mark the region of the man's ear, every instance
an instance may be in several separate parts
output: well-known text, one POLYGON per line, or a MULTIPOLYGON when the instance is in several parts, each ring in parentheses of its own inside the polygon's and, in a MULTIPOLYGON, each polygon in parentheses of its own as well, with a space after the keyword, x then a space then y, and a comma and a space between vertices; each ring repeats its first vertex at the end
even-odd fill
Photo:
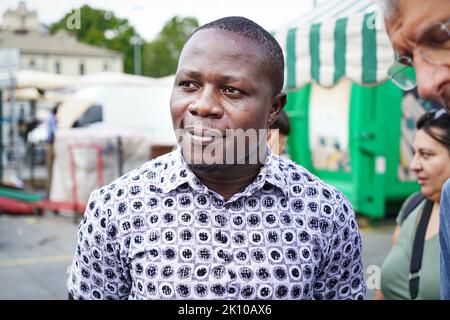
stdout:
POLYGON ((287 97, 286 93, 282 92, 279 92, 273 99, 271 109, 269 114, 268 125, 269 126, 274 122, 278 115, 283 109, 285 106, 287 101, 287 97))

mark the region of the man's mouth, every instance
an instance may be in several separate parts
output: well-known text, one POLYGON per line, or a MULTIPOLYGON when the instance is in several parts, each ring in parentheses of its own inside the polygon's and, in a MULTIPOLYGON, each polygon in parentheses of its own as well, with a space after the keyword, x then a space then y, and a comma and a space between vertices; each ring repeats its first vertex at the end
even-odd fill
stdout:
POLYGON ((214 136, 200 135, 195 135, 189 132, 187 132, 188 135, 190 140, 193 144, 202 145, 206 145, 211 143, 215 141, 216 138, 214 136))
POLYGON ((199 127, 188 127, 184 129, 191 134, 197 136, 208 136, 221 137, 225 136, 225 133, 223 133, 218 129, 211 129, 199 127))
POLYGON ((193 144, 204 145, 210 144, 219 139, 223 139, 227 136, 219 130, 217 129, 208 129, 193 127, 189 127, 185 129, 185 134, 190 140, 193 144))

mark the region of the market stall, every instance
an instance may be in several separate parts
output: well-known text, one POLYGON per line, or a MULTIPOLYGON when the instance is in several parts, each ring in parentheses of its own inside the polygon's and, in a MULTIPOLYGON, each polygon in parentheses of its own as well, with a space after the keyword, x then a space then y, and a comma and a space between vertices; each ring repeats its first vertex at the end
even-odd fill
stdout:
POLYGON ((328 1, 311 12, 277 30, 274 35, 284 51, 286 63, 285 86, 288 93, 288 102, 286 109, 290 119, 292 129, 288 142, 290 157, 318 176, 344 192, 358 213, 374 218, 384 217, 391 202, 400 201, 413 192, 419 190, 414 175, 407 169, 412 156, 411 147, 415 121, 429 106, 418 99, 414 92, 404 93, 387 79, 387 70, 394 60, 395 55, 385 30, 384 23, 374 0, 328 1))

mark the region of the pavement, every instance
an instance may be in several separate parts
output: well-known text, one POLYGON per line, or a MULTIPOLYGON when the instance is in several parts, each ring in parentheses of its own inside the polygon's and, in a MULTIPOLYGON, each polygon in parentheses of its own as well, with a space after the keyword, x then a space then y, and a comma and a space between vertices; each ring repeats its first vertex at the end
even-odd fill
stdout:
POLYGON ((23 300, 34 299, 67 299, 67 291, 65 281, 67 277, 67 269, 71 262, 75 250, 77 225, 72 217, 62 216, 46 215, 42 217, 28 216, 15 216, 1 214, 0 219, 0 299, 19 299, 23 300))
MULTIPOLYGON (((71 263, 76 245, 76 232, 78 224, 72 215, 56 215, 47 211, 43 216, 19 216, 0 214, 0 300, 36 300, 62 300, 67 299, 66 279, 68 275, 67 270, 71 263)), ((372 299, 375 291, 373 287, 379 283, 379 269, 391 246, 390 239, 395 223, 391 220, 387 220, 374 227, 369 226, 364 223, 360 225, 363 243, 363 261, 368 291, 365 299, 372 299)))

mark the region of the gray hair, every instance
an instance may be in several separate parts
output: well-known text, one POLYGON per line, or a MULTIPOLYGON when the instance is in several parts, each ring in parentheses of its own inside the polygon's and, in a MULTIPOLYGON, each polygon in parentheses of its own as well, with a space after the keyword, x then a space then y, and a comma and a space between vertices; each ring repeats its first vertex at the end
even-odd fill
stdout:
POLYGON ((399 0, 378 0, 378 1, 383 13, 386 20, 390 20, 394 19, 398 9, 399 5, 399 0))

